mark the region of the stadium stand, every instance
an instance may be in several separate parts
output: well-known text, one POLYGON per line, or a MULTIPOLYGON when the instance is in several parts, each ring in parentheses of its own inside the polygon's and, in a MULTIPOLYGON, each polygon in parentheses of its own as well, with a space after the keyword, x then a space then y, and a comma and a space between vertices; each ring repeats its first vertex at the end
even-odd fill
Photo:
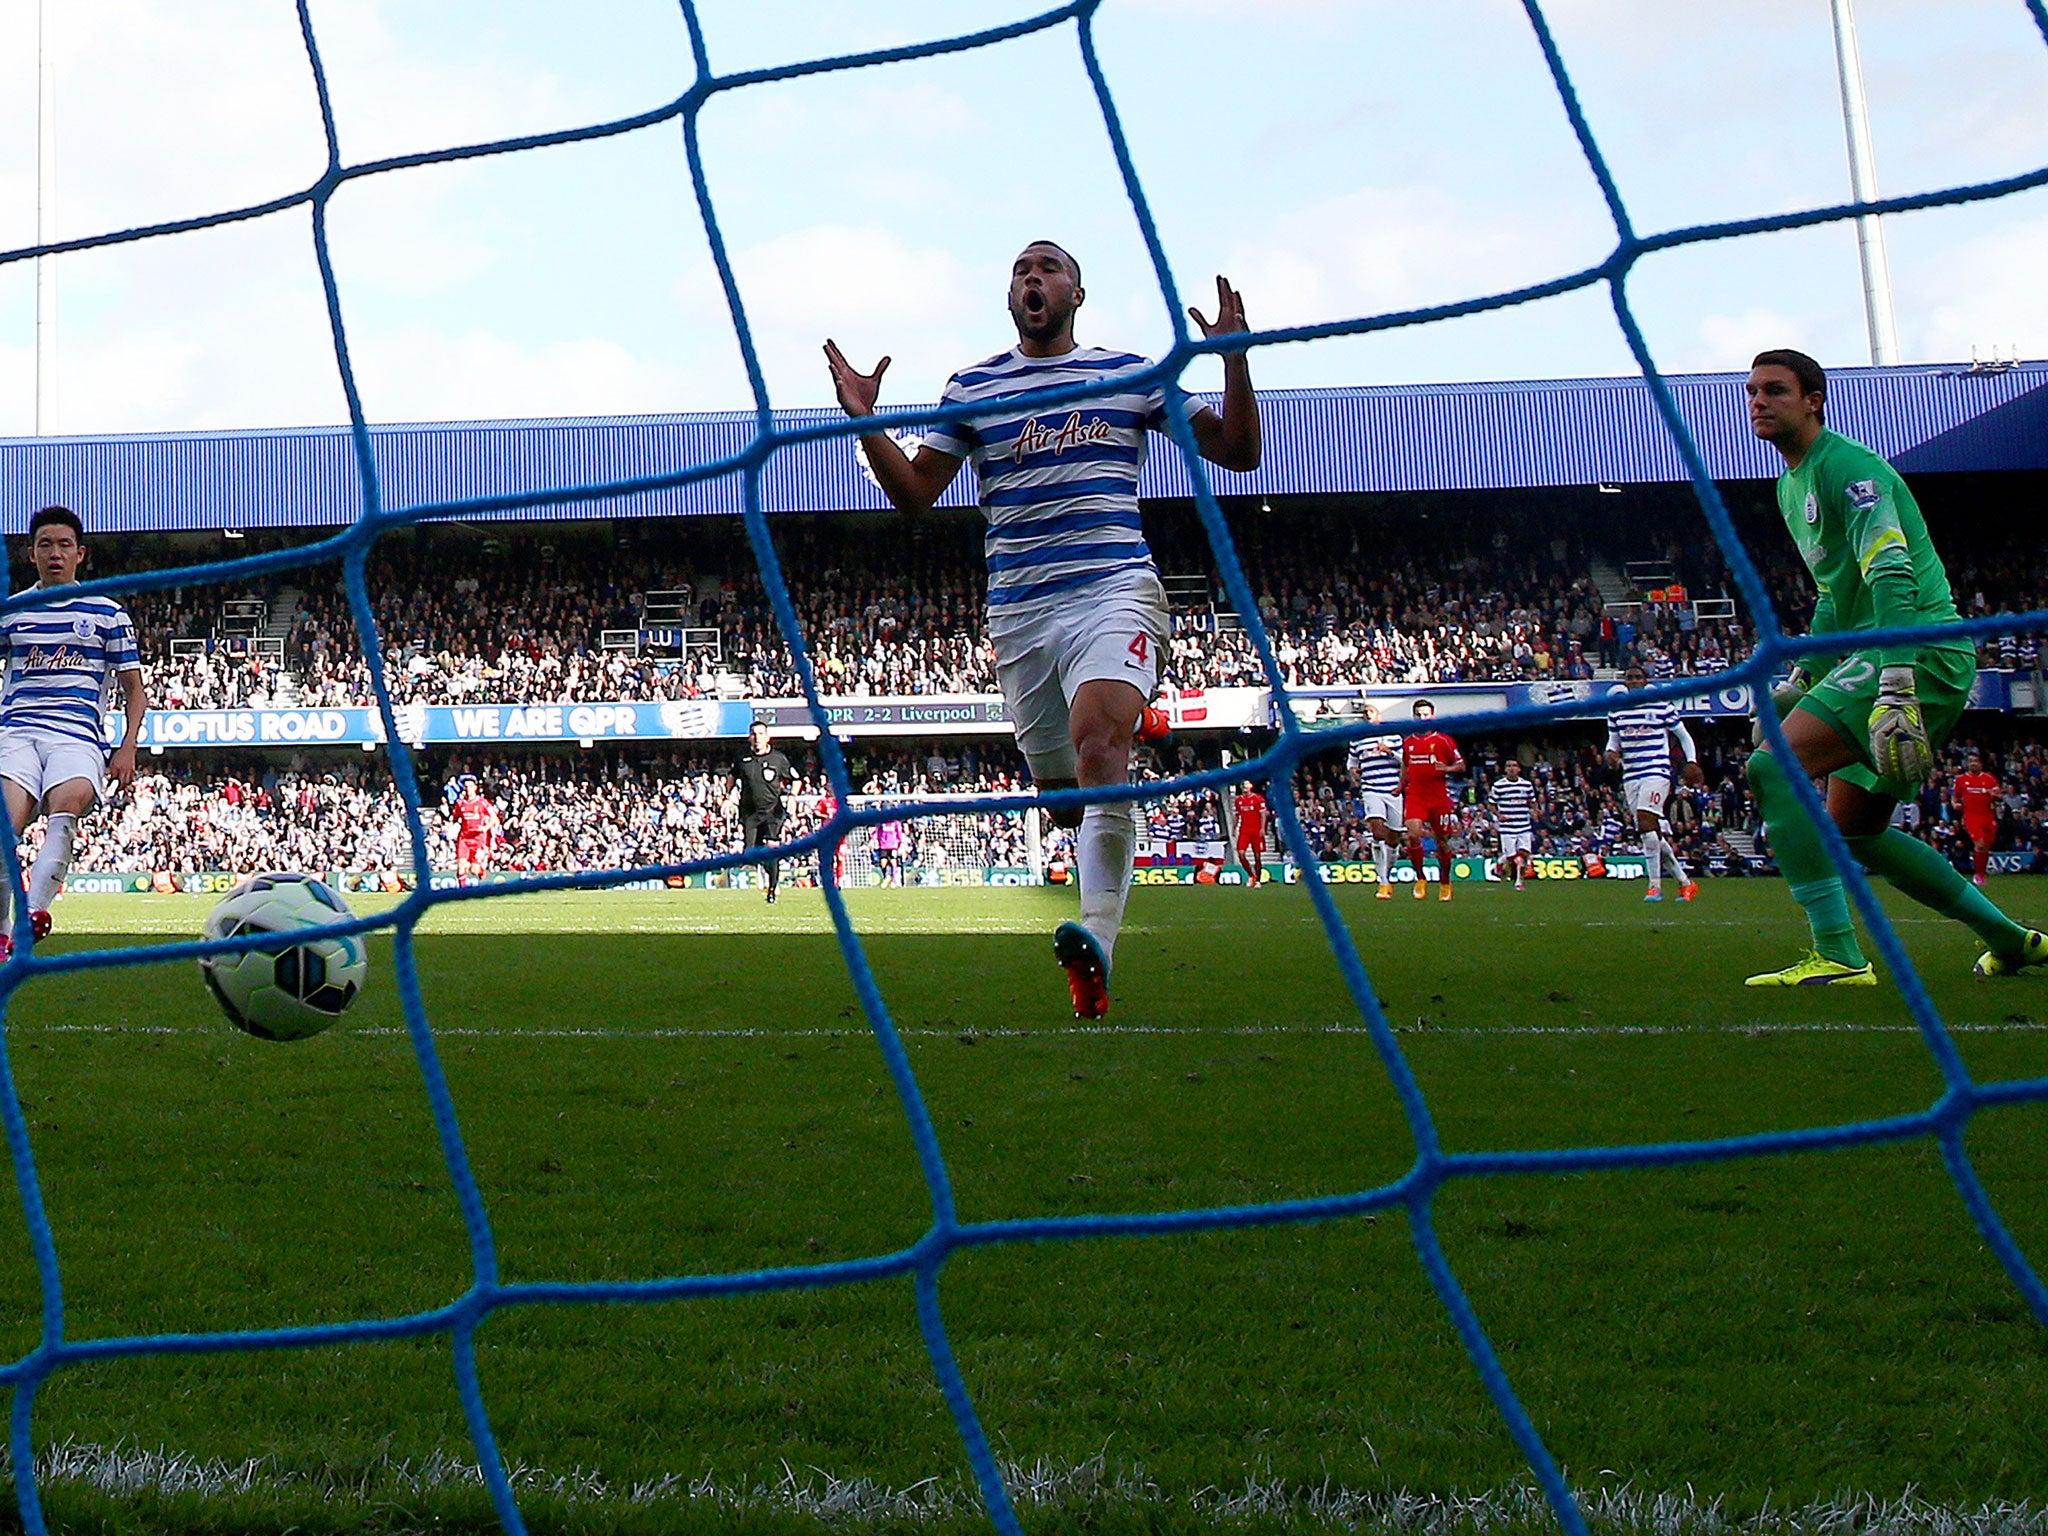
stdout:
MULTIPOLYGON (((77 870, 241 874, 282 867, 348 872, 397 889, 414 873, 399 801, 374 757, 318 752, 257 764, 219 753, 145 771, 128 800, 90 820, 73 865, 77 870)), ((728 751, 612 751, 565 753, 539 751, 448 754, 428 764, 427 782, 451 788, 460 774, 474 773, 499 809, 505 836, 495 867, 515 871, 572 871, 700 858, 735 847, 741 837, 728 751)), ((1474 744, 1472 773, 1458 785, 1463 850, 1480 854, 1493 847, 1484 794, 1505 755, 1518 755, 1542 791, 1538 852, 1547 855, 1609 855, 1633 847, 1616 772, 1602 762, 1592 727, 1572 727, 1538 738, 1474 744)), ((1968 752, 1979 751, 2003 786, 1996 851, 2019 857, 2006 868, 2048 870, 2048 747, 2039 737, 2011 731, 1957 742, 1906 816, 1908 829, 1963 865, 1969 856, 1952 783, 1968 752)), ((1723 728, 1701 742, 1706 785, 1677 791, 1671 816, 1684 856, 1714 874, 1767 871, 1758 819, 1740 770, 1745 743, 1737 731, 1723 728)), ((1008 791, 1025 783, 1021 763, 1007 741, 855 748, 856 779, 865 795, 885 796, 1008 791)), ((1324 859, 1369 858, 1362 808, 1335 755, 1311 760, 1299 786, 1301 812, 1324 859)), ((1155 843, 1221 844, 1226 823, 1220 797, 1203 790, 1150 803, 1148 829, 1155 843)), ((800 777, 790 797, 790 837, 815 828, 827 792, 814 755, 797 754, 800 777)), ((1146 777, 1216 765, 1218 748, 1211 746, 1176 760, 1147 757, 1146 777)), ((980 861, 992 866, 1022 863, 1015 847, 991 827, 980 861)), ((453 868, 452 823, 431 820, 434 867, 453 868)), ((1058 863, 1063 841, 1047 828, 1047 859, 1058 863)))
MULTIPOLYGON (((1469 497, 1396 498, 1388 505, 1317 499, 1275 511, 1237 510, 1240 549, 1290 687, 1590 678, 1638 657, 1658 676, 1712 674, 1747 655, 1752 631, 1724 594, 1726 573, 1683 511, 1646 494, 1604 528, 1578 505, 1534 497, 1479 509, 1469 497), (1605 598, 1596 573, 1662 564, 1686 598, 1671 601, 1625 585, 1605 598)), ((528 529, 427 529, 381 542, 370 575, 397 703, 434 705, 794 696, 797 683, 735 523, 706 517, 635 524, 630 542, 608 525, 528 529), (651 593, 686 594, 689 624, 648 623, 651 593)), ((781 528, 784 558, 826 693, 854 697, 994 692, 991 656, 982 641, 979 519, 957 513, 906 530, 871 517, 787 519, 781 528)), ((337 579, 257 593, 139 595, 135 604, 154 699, 177 708, 366 707, 371 694, 337 579), (254 602, 268 615, 263 635, 232 634, 229 612, 254 602)), ((1181 687, 1258 686, 1265 681, 1234 617, 1220 600, 1191 517, 1161 508, 1148 530, 1163 567, 1191 582, 1199 597, 1180 605, 1171 680, 1181 687)), ((1961 523, 1943 529, 1966 613, 2024 610, 2048 600, 2048 563, 2037 553, 2012 561, 1995 525, 1978 533, 1961 523)), ((1802 621, 1811 588, 1782 540, 1755 540, 1781 609, 1802 621)), ((1986 641, 1986 665, 2033 671, 2040 647, 2025 636, 1986 641)), ((159 540, 109 540, 103 570, 163 559, 159 540)))

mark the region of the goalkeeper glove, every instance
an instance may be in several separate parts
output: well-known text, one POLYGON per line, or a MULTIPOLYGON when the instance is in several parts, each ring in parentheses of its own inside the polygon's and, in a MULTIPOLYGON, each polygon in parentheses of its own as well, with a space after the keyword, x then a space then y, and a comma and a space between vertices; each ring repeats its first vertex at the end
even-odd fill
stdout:
POLYGON ((1882 669, 1877 703, 1869 718, 1870 747, 1876 771, 1883 777, 1913 783, 1923 781, 1933 769, 1933 756, 1918 700, 1914 668, 1909 665, 1891 665, 1882 669))
MULTIPOLYGON (((1795 665, 1784 683, 1773 691, 1770 702, 1780 720, 1784 719, 1810 690, 1813 682, 1812 676, 1803 665, 1795 665)), ((1762 749, 1766 742, 1766 737, 1760 719, 1753 719, 1751 736, 1752 748, 1762 749)))

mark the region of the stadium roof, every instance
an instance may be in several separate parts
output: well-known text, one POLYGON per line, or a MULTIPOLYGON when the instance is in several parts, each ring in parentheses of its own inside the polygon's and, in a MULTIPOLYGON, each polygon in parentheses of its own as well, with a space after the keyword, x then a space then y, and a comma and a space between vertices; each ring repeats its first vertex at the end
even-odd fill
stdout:
MULTIPOLYGON (((1298 495, 1681 482, 1688 477, 1640 378, 1608 378, 1476 384, 1356 387, 1262 393, 1266 463, 1253 475, 1216 474, 1217 490, 1228 495, 1298 495)), ((0 440, 0 531, 21 532, 35 507, 63 501, 97 531, 329 526, 354 521, 363 502, 347 429, 328 428, 0 440)), ((741 510, 738 474, 678 488, 515 509, 487 503, 552 487, 586 488, 668 473, 742 452, 753 435, 750 413, 410 425, 371 431, 387 508, 445 507, 487 520, 692 515, 741 510)), ((2048 469, 2048 363, 1838 370, 1830 375, 1830 424, 1874 447, 1908 473, 2048 469)), ((772 457, 762 483, 768 511, 881 511, 887 505, 846 438, 793 443, 772 457)), ((1775 455, 1748 432, 1739 374, 1673 376, 1670 387, 1717 480, 1769 479, 1778 471, 1775 455)), ((1140 487, 1146 498, 1186 498, 1191 485, 1176 453, 1154 450, 1140 487)), ((777 424, 796 429, 838 419, 835 411, 778 412, 777 424)), ((945 504, 970 504, 971 477, 962 475, 945 504)))

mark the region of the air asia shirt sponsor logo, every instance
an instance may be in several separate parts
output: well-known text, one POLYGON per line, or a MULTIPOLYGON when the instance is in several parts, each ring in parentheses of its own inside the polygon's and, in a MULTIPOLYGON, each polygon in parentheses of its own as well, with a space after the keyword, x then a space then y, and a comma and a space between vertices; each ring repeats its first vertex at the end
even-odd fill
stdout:
POLYGON ((38 645, 30 647, 23 655, 23 669, 31 671, 80 669, 91 664, 84 651, 67 645, 52 647, 38 645))
POLYGON ((1057 427, 1048 426, 1035 417, 1029 418, 1020 430, 1014 452, 1019 461, 1042 452, 1062 453, 1069 448, 1109 441, 1116 430, 1108 421, 1092 416, 1085 420, 1077 410, 1057 427))

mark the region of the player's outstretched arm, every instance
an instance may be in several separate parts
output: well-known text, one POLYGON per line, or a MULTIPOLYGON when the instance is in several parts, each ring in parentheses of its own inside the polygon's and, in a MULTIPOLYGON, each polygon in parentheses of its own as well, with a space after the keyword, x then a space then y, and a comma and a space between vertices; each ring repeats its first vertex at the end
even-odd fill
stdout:
MULTIPOLYGON (((1222 415, 1205 409, 1195 415, 1190 425, 1202 456, 1221 467, 1244 473, 1258 468, 1262 455, 1261 426, 1245 353, 1241 350, 1223 353, 1225 387, 1222 415)), ((1191 305, 1189 315, 1206 338, 1248 332, 1242 297, 1221 274, 1217 280, 1218 297, 1216 318, 1212 323, 1191 305)))
MULTIPOLYGON (((921 444, 914 459, 904 454, 900 446, 885 433, 865 433, 860 440, 871 470, 892 504, 905 513, 928 512, 956 477, 962 461, 954 456, 921 444)), ((850 417, 860 418, 874 415, 880 382, 892 358, 884 356, 869 375, 855 370, 834 342, 828 339, 824 350, 839 402, 850 417)))

